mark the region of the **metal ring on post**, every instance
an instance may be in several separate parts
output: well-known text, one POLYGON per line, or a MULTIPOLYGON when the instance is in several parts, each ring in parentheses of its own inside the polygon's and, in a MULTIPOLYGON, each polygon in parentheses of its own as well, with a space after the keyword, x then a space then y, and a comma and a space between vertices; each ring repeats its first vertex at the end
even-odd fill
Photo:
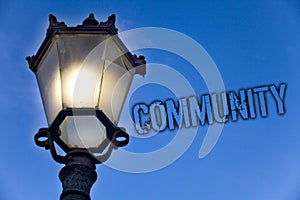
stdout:
POLYGON ((66 157, 58 155, 56 151, 55 146, 53 140, 52 136, 51 138, 51 133, 48 128, 42 128, 40 129, 39 129, 38 133, 35 134, 34 139, 35 142, 37 146, 42 147, 43 147, 47 150, 51 149, 50 150, 51 155, 56 162, 64 164, 66 163, 67 159, 66 157), (43 140, 40 139, 43 138, 47 138, 43 140))
POLYGON ((47 128, 42 128, 40 129, 39 129, 38 133, 35 134, 34 139, 35 142, 37 146, 41 147, 45 147, 46 150, 50 149, 49 148, 49 142, 50 134, 47 128), (43 138, 48 138, 44 140, 42 140, 40 139, 43 138))
POLYGON ((116 146, 118 147, 122 147, 128 144, 129 142, 129 136, 126 132, 119 128, 115 131, 114 136, 114 137, 111 142, 116 146), (124 139, 122 140, 119 139, 124 139))

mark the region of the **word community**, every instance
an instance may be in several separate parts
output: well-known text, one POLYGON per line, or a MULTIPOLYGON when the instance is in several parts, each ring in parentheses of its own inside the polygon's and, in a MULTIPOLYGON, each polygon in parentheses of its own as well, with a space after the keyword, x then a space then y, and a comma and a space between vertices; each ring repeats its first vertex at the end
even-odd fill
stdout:
POLYGON ((267 117, 268 115, 267 97, 272 98, 276 104, 276 110, 279 115, 285 114, 285 106, 284 101, 287 85, 284 82, 277 87, 274 85, 268 85, 239 90, 238 94, 233 91, 209 94, 202 95, 198 97, 193 96, 181 98, 176 102, 172 99, 169 99, 164 102, 157 100, 148 105, 143 103, 139 103, 133 106, 132 112, 136 130, 138 134, 147 134, 152 129, 159 132, 167 129, 174 130, 175 128, 190 127, 195 127, 199 125, 212 124, 215 122, 220 123, 225 123, 230 119, 235 122, 240 118, 244 120, 251 118, 251 119, 255 119, 259 113, 261 117, 267 117), (267 93, 271 93, 271 95, 266 95, 267 93))

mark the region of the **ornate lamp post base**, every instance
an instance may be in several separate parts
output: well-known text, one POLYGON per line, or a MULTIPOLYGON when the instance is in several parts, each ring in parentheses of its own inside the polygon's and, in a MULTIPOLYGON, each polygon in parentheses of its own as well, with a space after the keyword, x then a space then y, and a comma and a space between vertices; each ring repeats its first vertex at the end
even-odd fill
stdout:
POLYGON ((95 182, 97 178, 97 174, 95 170, 95 165, 91 159, 87 155, 89 154, 81 154, 84 152, 71 152, 68 158, 69 162, 61 170, 59 174, 59 178, 62 183, 63 189, 62 193, 60 197, 61 200, 90 200, 90 191, 92 186, 95 182))

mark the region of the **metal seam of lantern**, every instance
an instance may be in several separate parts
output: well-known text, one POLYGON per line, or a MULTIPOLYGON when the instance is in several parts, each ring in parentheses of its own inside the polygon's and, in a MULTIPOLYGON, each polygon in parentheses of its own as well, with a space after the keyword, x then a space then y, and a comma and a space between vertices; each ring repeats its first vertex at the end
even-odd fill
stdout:
MULTIPOLYGON (((95 165, 107 161, 113 149, 127 145, 129 141, 129 136, 123 129, 116 126, 134 74, 139 74, 144 76, 146 71, 145 67, 146 63, 144 56, 137 56, 130 53, 118 36, 118 30, 115 26, 115 14, 109 16, 107 21, 99 23, 92 14, 79 25, 75 27, 69 27, 63 22, 59 22, 55 16, 50 13, 49 18, 49 27, 45 38, 36 55, 27 57, 29 67, 36 75, 46 115, 49 127, 40 129, 34 138, 36 144, 50 151, 54 161, 67 165, 60 171, 60 178, 63 183, 63 192, 60 199, 67 199, 70 194, 73 199, 77 195, 84 197, 83 199, 90 199, 89 194, 90 187, 80 186, 74 189, 68 185, 71 179, 65 168, 74 170, 74 164, 79 164, 75 171, 79 172, 81 168, 83 175, 90 168, 95 169, 95 165), (58 155, 55 148, 55 142, 67 155, 58 155), (118 94, 117 98, 113 97, 113 89, 118 94), (122 87, 116 88, 120 81, 122 87), (102 155, 97 155, 93 153, 102 153, 102 155), (89 167, 83 169, 82 165, 89 167), (112 99, 115 104, 111 105, 112 99), (111 106, 116 107, 113 111, 111 106)), ((96 179, 94 175, 87 185, 92 185, 96 179)), ((96 172, 88 172, 94 174, 96 172)))

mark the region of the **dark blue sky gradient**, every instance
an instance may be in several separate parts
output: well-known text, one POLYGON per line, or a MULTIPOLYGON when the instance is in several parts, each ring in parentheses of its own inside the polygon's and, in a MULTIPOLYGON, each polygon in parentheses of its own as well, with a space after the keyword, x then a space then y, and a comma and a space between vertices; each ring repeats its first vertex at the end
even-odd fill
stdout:
MULTIPOLYGON (((219 141, 211 153, 205 159, 199 160, 198 153, 207 127, 200 128, 192 145, 183 156, 171 165, 161 170, 145 174, 133 174, 116 171, 103 165, 97 167, 98 179, 92 190, 92 199, 191 199, 214 200, 224 199, 237 200, 300 200, 300 135, 298 126, 300 108, 299 104, 300 50, 300 3, 296 1, 259 0, 247 1, 232 0, 228 1, 212 1, 208 0, 196 1, 148 1, 126 0, 122 1, 110 0, 50 0, 36 1, 32 0, 22 1, 0 1, 0 35, 1 39, 0 52, 1 63, 0 84, 1 125, 0 146, 2 154, 0 165, 0 199, 19 200, 49 200, 58 199, 61 189, 58 173, 63 166, 54 162, 49 153, 34 144, 33 137, 38 128, 46 126, 46 122, 43 109, 34 75, 28 68, 25 57, 36 53, 45 36, 48 25, 48 16, 51 12, 61 21, 74 26, 80 24, 92 11, 99 21, 104 21, 112 12, 118 16, 116 24, 120 31, 147 26, 168 28, 181 32, 194 39, 203 46, 215 62, 222 76, 226 90, 238 91, 239 89, 272 84, 287 83, 286 100, 286 115, 277 115, 274 99, 268 94, 269 115, 266 119, 259 116, 255 119, 226 123, 219 141)), ((208 92, 200 76, 195 77, 192 69, 185 67, 182 73, 189 79, 199 95, 208 92)), ((160 61, 172 67, 172 62, 166 55, 161 57, 153 52, 146 53, 151 61, 160 61)), ((173 62, 174 68, 178 67, 178 63, 173 62)), ((183 67, 189 65, 182 61, 183 67)))

